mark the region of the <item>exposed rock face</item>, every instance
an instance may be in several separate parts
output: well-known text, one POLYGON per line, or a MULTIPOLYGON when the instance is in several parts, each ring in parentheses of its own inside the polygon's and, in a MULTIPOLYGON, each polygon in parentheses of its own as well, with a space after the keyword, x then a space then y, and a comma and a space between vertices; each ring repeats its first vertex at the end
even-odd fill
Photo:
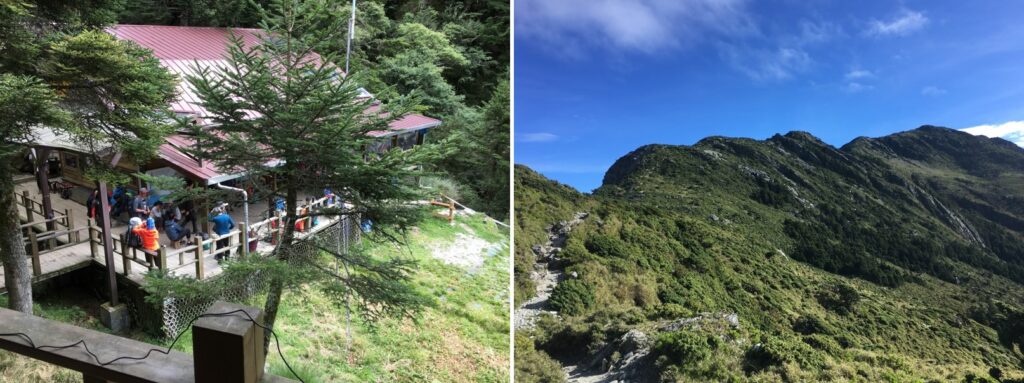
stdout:
POLYGON ((653 372, 653 361, 649 356, 654 341, 644 333, 634 329, 602 347, 595 355, 579 365, 566 367, 566 371, 569 377, 568 381, 572 383, 617 382, 651 382, 656 381, 657 377, 653 372))

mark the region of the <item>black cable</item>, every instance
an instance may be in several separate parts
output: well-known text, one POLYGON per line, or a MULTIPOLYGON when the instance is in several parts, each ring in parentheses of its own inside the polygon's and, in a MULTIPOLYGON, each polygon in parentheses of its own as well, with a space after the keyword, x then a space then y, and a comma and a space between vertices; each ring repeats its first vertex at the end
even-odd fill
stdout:
MULTIPOLYGON (((185 332, 184 330, 175 337, 170 346, 165 350, 153 348, 147 351, 145 355, 140 357, 134 356, 121 356, 106 362, 101 362, 96 354, 91 351, 84 339, 68 345, 60 346, 41 345, 37 346, 28 334, 22 333, 0 333, 0 337, 17 337, 26 341, 31 348, 38 349, 52 349, 56 351, 70 348, 82 345, 88 355, 92 357, 97 365, 102 366, 107 366, 121 360, 142 360, 147 359, 154 351, 165 355, 169 355, 174 346, 185 332)), ((230 316, 238 313, 242 313, 256 326, 262 329, 270 332, 274 339, 279 356, 293 376, 302 383, 306 383, 295 371, 284 356, 280 346, 280 341, 276 332, 272 329, 260 323, 247 312, 241 309, 232 311, 223 313, 211 313, 203 314, 191 320, 187 327, 191 327, 199 319, 205 317, 217 317, 230 316)))

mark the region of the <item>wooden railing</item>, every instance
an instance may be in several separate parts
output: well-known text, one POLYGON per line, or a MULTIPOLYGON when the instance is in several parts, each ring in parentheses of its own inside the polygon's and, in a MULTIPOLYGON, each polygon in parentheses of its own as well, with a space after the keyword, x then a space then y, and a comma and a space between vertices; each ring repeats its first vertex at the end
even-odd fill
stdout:
MULTIPOLYGON (((54 217, 51 219, 46 219, 45 209, 42 203, 31 198, 28 190, 24 190, 19 197, 15 199, 17 204, 25 211, 27 221, 34 225, 40 222, 33 222, 37 216, 44 219, 43 223, 53 221, 57 227, 62 226, 66 229, 70 228, 73 223, 72 212, 66 208, 61 211, 53 210, 54 217)), ((22 225, 24 228, 26 225, 22 225)))
MULTIPOLYGON (((111 237, 115 258, 120 260, 122 268, 121 275, 129 276, 135 266, 171 272, 180 272, 190 267, 194 269, 195 278, 201 280, 209 276, 209 266, 206 257, 221 255, 230 256, 234 251, 237 255, 244 240, 243 233, 251 229, 252 234, 248 242, 257 244, 257 250, 250 253, 257 254, 269 247, 260 247, 259 243, 266 243, 271 248, 277 245, 284 232, 283 215, 275 216, 252 224, 248 227, 243 223, 238 223, 235 229, 222 236, 214 234, 204 240, 194 234, 192 241, 178 248, 162 246, 156 251, 151 251, 129 247, 122 239, 119 232, 111 237), (227 246, 218 248, 216 243, 223 240, 229 241, 227 246), (176 260, 176 264, 169 264, 167 260, 176 260), (147 253, 154 262, 147 262, 147 253)), ((87 240, 90 244, 90 251, 93 259, 103 258, 102 229, 90 223, 87 240)), ((299 239, 314 229, 312 224, 315 219, 328 219, 324 217, 304 217, 296 221, 299 239)), ((299 213, 302 214, 309 209, 316 209, 328 207, 329 198, 324 197, 313 201, 299 208, 299 213)))
POLYGON ((151 382, 184 383, 242 382, 283 383, 294 381, 282 377, 264 373, 265 357, 261 348, 252 345, 263 345, 264 331, 255 324, 263 321, 264 315, 260 309, 216 301, 192 327, 192 355, 114 335, 91 330, 10 310, 0 308, 0 333, 17 335, 0 335, 0 348, 48 363, 73 370, 82 374, 84 382, 151 382), (71 344, 81 342, 77 347, 57 348, 51 346, 71 344), (114 359, 125 357, 139 358, 145 356, 142 360, 114 359), (86 347, 95 354, 95 358, 85 351, 86 347))
POLYGON ((34 277, 38 277, 43 274, 40 259, 42 254, 70 247, 85 242, 81 239, 83 232, 87 232, 90 228, 86 227, 76 228, 70 210, 64 216, 41 220, 20 225, 21 229, 28 234, 23 239, 27 247, 27 253, 31 259, 34 277), (65 228, 36 233, 35 225, 44 225, 50 222, 56 222, 61 223, 57 227, 65 228))

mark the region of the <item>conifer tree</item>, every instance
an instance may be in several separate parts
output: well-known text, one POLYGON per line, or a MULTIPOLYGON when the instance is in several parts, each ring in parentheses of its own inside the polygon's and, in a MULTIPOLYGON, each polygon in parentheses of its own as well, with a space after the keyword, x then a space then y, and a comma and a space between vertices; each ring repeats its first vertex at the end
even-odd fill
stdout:
POLYGON ((297 213, 301 194, 316 195, 328 187, 347 205, 317 213, 329 216, 355 217, 372 224, 372 238, 394 241, 419 218, 421 209, 408 202, 421 198, 421 191, 407 180, 420 174, 416 167, 438 159, 444 143, 377 154, 366 153, 366 148, 375 140, 369 133, 388 130, 388 123, 404 115, 406 102, 399 98, 388 105, 376 105, 373 99, 362 96, 357 77, 342 74, 344 53, 326 49, 341 38, 345 19, 336 17, 338 4, 320 1, 282 0, 273 3, 270 11, 265 13, 259 45, 246 46, 242 40, 233 36, 226 65, 219 67, 196 66, 196 73, 188 78, 210 116, 208 126, 193 129, 201 148, 194 153, 224 169, 239 169, 257 186, 258 197, 283 196, 286 207, 283 237, 269 259, 243 261, 227 267, 224 275, 230 280, 233 268, 245 274, 259 270, 270 280, 265 305, 265 326, 273 328, 285 289, 311 281, 314 274, 328 279, 327 287, 353 293, 369 320, 381 315, 412 315, 423 302, 408 283, 413 262, 404 259, 380 260, 361 254, 343 254, 321 246, 353 271, 338 273, 320 258, 296 266, 296 221, 304 216, 297 213), (277 181, 271 184, 261 182, 271 178, 277 181))
MULTIPOLYGON (((119 8, 117 2, 100 1, 82 4, 62 2, 38 1, 31 3, 17 3, 0 6, 0 36, 7 39, 0 47, 0 108, 3 112, 0 143, 3 159, 0 168, 0 201, 12 201, 6 205, 13 207, 13 164, 21 159, 16 157, 35 140, 42 129, 48 129, 74 144, 90 158, 84 164, 87 178, 96 181, 116 182, 127 177, 110 167, 109 158, 116 153, 140 163, 151 157, 171 128, 168 104, 174 97, 174 79, 148 51, 130 42, 121 41, 98 29, 113 20, 119 8)), ((20 285, 16 290, 9 288, 11 309, 31 313, 31 271, 22 265, 27 262, 17 215, 3 214, 0 218, 0 237, 4 238, 0 254, 4 259, 7 284, 20 285)))

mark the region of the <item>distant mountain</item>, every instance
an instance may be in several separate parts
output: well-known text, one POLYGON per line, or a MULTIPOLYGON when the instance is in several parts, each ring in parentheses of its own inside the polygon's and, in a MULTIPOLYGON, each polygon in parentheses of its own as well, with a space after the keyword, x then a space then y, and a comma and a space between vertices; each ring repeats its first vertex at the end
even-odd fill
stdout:
POLYGON ((985 377, 993 366, 1005 377, 1022 377, 1024 357, 1014 346, 1024 343, 1024 289, 1024 150, 1004 139, 979 137, 947 128, 926 126, 880 138, 861 137, 837 149, 805 132, 791 132, 761 141, 741 138, 709 137, 692 146, 646 145, 616 160, 593 195, 583 195, 520 166, 516 170, 516 302, 531 296, 530 269, 535 260, 533 247, 549 236, 548 226, 584 211, 591 216, 569 233, 563 249, 540 265, 559 268, 579 280, 555 287, 550 309, 561 312, 562 322, 540 320, 535 328, 522 333, 532 335, 537 353, 576 366, 576 374, 612 371, 609 376, 638 380, 777 380, 798 381, 961 380, 969 373, 985 377), (633 330, 643 334, 648 342, 639 347, 622 339, 633 330), (631 352, 648 352, 622 366, 628 342, 631 352), (727 318, 738 317, 738 325, 710 323, 708 318, 727 318))

